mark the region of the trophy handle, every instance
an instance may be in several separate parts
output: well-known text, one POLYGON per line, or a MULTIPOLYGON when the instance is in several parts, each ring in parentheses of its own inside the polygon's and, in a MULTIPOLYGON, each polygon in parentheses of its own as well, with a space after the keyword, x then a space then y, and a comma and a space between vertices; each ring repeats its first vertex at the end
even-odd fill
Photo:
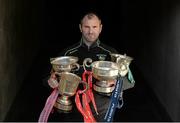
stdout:
POLYGON ((85 85, 85 89, 80 91, 80 94, 85 93, 88 89, 89 87, 87 82, 81 81, 79 82, 85 85))
POLYGON ((90 58, 85 58, 83 62, 83 67, 85 71, 86 69, 86 67, 91 67, 92 59, 90 58), (90 64, 87 64, 88 63, 90 64))
POLYGON ((50 58, 50 62, 51 62, 57 58, 50 58))
POLYGON ((127 64, 124 62, 123 62, 119 65, 119 69, 123 71, 128 69, 128 64, 127 64))
POLYGON ((80 67, 78 63, 75 63, 71 65, 72 69, 72 71, 78 71, 80 67))
POLYGON ((55 72, 55 75, 58 75, 59 80, 61 76, 61 73, 57 72, 55 72))
POLYGON ((123 77, 128 73, 129 69, 128 64, 124 62, 122 62, 119 66, 119 74, 123 77))

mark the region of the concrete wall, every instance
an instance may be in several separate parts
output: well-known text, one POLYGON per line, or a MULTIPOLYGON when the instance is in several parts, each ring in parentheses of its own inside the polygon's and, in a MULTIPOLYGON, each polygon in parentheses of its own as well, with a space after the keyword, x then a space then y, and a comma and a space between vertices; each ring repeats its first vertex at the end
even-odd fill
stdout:
POLYGON ((38 49, 40 41, 38 39, 38 26, 39 28, 38 21, 38 14, 37 7, 38 9, 37 2, 34 6, 32 1, 14 0, 0 0, 0 121, 3 121, 10 107, 11 106, 16 95, 21 86, 24 79, 27 75, 28 72, 31 67, 33 61, 36 56, 38 49))

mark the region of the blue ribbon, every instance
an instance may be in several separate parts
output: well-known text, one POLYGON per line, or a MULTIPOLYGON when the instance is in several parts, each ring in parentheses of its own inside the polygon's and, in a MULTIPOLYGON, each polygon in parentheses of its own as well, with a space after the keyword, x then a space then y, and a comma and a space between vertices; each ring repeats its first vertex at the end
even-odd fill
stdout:
POLYGON ((114 91, 113 89, 113 94, 112 92, 110 103, 108 109, 104 118, 104 121, 107 122, 112 122, 113 120, 113 119, 115 112, 116 108, 121 108, 123 104, 122 91, 121 93, 122 89, 123 79, 120 75, 117 80, 117 81, 114 91), (119 100, 121 101, 121 105, 119 104, 119 100))

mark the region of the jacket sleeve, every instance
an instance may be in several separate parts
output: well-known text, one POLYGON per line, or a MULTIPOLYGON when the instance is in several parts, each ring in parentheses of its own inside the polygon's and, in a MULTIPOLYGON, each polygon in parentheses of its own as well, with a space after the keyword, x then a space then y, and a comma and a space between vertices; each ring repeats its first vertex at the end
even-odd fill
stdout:
POLYGON ((130 83, 128 79, 126 78, 128 77, 124 77, 123 80, 123 86, 122 87, 123 91, 134 87, 135 83, 130 83))

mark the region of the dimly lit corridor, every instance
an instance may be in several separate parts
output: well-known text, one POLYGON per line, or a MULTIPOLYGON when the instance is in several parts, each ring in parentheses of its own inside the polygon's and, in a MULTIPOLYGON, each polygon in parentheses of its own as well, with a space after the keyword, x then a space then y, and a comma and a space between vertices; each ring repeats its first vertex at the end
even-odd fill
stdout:
MULTIPOLYGON (((151 122, 180 121, 180 75, 180 67, 178 63, 180 62, 180 12, 180 5, 177 1, 164 0, 166 1, 156 0, 151 0, 145 1, 141 0, 135 1, 131 0, 111 1, 113 2, 98 0, 81 0, 77 3, 74 1, 70 1, 63 2, 56 0, 51 1, 45 0, 38 1, 34 0, 19 1, 4 0, 0 0, 0 52, 1 56, 0 65, 0 121, 13 121, 17 122, 24 121, 37 122, 46 100, 51 93, 49 89, 43 85, 42 81, 45 76, 46 69, 50 64, 49 59, 54 57, 66 47, 79 41, 81 37, 79 29, 79 18, 87 11, 95 9, 102 19, 103 29, 100 38, 101 41, 117 49, 122 54, 126 54, 134 58, 130 66, 136 82, 135 87, 124 92, 124 105, 121 109, 116 111, 114 121, 121 122, 151 122)), ((80 114, 73 114, 74 119, 70 119, 70 121, 82 121, 80 114)), ((58 122, 64 122, 62 114, 62 121, 58 122)))

